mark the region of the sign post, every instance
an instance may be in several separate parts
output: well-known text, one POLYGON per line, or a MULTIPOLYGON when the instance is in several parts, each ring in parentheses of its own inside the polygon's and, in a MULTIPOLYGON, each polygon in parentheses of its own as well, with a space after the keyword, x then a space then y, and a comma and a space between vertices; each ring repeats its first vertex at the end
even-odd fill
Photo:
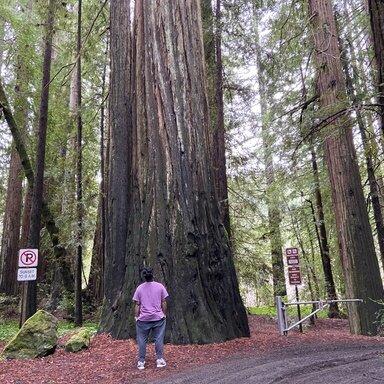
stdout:
MULTIPOLYGON (((296 302, 299 302, 299 296, 298 285, 302 285, 301 273, 298 248, 286 248, 286 257, 288 268, 288 272, 289 284, 295 286, 295 290, 296 302)), ((297 310, 299 322, 299 329, 301 333, 303 332, 301 320, 301 312, 300 305, 297 305, 297 310)))
POLYGON ((17 281, 23 282, 23 290, 21 307, 20 322, 20 327, 26 319, 26 303, 28 299, 24 293, 27 288, 27 284, 37 279, 38 253, 38 249, 20 249, 18 257, 18 266, 17 281))

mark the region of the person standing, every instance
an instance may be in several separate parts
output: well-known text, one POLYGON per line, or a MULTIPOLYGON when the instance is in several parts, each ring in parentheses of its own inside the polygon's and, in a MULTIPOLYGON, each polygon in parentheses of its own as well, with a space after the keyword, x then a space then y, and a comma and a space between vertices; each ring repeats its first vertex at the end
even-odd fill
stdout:
POLYGON ((156 366, 159 368, 167 366, 164 357, 164 341, 166 322, 167 300, 168 294, 166 288, 160 283, 153 281, 153 268, 145 267, 142 272, 142 276, 145 282, 139 285, 134 293, 133 300, 135 303, 135 311, 136 329, 139 357, 137 367, 141 370, 145 368, 146 347, 149 335, 151 331, 155 342, 156 362, 156 366))

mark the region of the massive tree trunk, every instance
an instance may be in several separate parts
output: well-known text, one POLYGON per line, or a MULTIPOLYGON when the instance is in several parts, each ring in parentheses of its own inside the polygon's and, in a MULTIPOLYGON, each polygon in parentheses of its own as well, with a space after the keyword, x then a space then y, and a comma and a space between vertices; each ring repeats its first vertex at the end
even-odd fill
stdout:
POLYGON ((374 49, 377 67, 377 79, 376 77, 378 94, 377 100, 380 105, 380 122, 382 134, 384 135, 384 2, 381 0, 368 0, 369 11, 370 15, 371 25, 373 40, 374 49))
POLYGON ((377 301, 382 300, 384 293, 377 258, 375 252, 372 233, 369 222, 353 140, 350 117, 347 112, 342 112, 331 119, 329 116, 343 110, 347 107, 345 82, 343 76, 338 43, 336 26, 331 1, 325 0, 309 0, 310 17, 313 29, 317 69, 318 73, 317 84, 320 95, 321 112, 323 118, 327 118, 327 126, 323 127, 324 141, 324 153, 329 175, 339 241, 339 246, 345 280, 346 295, 350 297, 365 299, 364 305, 350 305, 349 318, 351 332, 359 334, 377 334, 376 314, 380 307, 377 301))
MULTIPOLYGON (((49 87, 52 55, 52 44, 54 29, 54 12, 56 5, 56 0, 49 0, 44 52, 43 71, 41 94, 39 116, 38 143, 37 148, 35 177, 34 181, 31 212, 31 219, 28 240, 28 248, 39 248, 40 240, 41 219, 43 206, 43 197, 44 179, 45 159, 46 137, 48 118, 49 87)), ((37 287, 36 280, 32 282, 27 282, 23 296, 22 319, 22 323, 36 312, 37 306, 37 287)))
MULTIPOLYGON (((127 265, 131 268, 131 262, 127 264, 126 257, 128 226, 128 202, 130 191, 129 173, 131 161, 131 139, 132 133, 131 98, 130 94, 131 86, 131 71, 130 0, 111 0, 110 7, 110 62, 111 66, 109 104, 110 108, 109 119, 109 144, 110 148, 108 159, 107 201, 106 208, 107 212, 106 223, 105 256, 106 260, 105 267, 104 303, 100 329, 110 331, 115 335, 127 337, 126 330, 130 315, 116 317, 112 308, 117 302, 123 305, 119 298, 123 288, 125 276, 128 271, 127 265), (121 335, 124 330, 125 335, 121 335)), ((124 306, 129 305, 128 301, 124 306)))
MULTIPOLYGON (((355 108, 356 118, 364 150, 370 195, 370 199, 373 211, 381 259, 384 267, 384 224, 380 201, 379 194, 378 184, 376 179, 374 163, 371 153, 371 147, 364 121, 359 105, 361 101, 357 95, 355 88, 358 84, 358 74, 356 70, 356 67, 352 61, 348 61, 347 54, 347 47, 340 37, 340 48, 342 52, 341 57, 344 72, 346 81, 347 92, 352 104, 355 108), (352 67, 352 73, 351 75, 350 67, 352 67)), ((355 62, 355 54, 351 39, 347 32, 347 40, 349 43, 351 58, 355 62)), ((349 21, 349 16, 347 12, 343 13, 349 21)))
MULTIPOLYGON (((108 312, 109 302, 105 305, 101 328, 120 338, 133 337, 136 332, 133 317, 132 293, 140 281, 140 269, 149 264, 154 267, 156 277, 165 284, 170 294, 167 338, 174 343, 208 343, 249 335, 246 313, 240 296, 226 230, 220 220, 220 212, 213 182, 212 167, 209 151, 209 116, 206 90, 200 6, 198 0, 176 0, 172 2, 138 0, 135 4, 134 86, 132 145, 124 157, 132 156, 131 193, 128 197, 129 210, 125 212, 129 219, 126 257, 122 264, 115 266, 122 271, 123 279, 118 279, 111 288, 122 293, 117 301, 115 313, 108 312)), ((112 59, 116 53, 116 41, 111 37, 112 59)), ((107 260, 107 279, 111 279, 111 260, 107 260)), ((112 140, 111 155, 111 171, 114 166, 114 148, 112 140)), ((111 114, 117 106, 115 99, 111 98, 111 114)), ((116 10, 112 2, 111 7, 112 16, 116 10)), ((110 188, 114 188, 114 182, 110 179, 110 188)), ((114 66, 112 72, 121 68, 114 66)))

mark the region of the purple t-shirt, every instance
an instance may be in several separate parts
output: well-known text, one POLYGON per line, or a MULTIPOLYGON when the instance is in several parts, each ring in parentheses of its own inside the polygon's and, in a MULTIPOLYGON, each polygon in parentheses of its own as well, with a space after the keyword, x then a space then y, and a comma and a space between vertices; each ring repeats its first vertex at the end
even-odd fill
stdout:
POLYGON ((161 306, 162 301, 169 296, 165 288, 161 283, 155 282, 145 282, 138 286, 132 299, 140 304, 140 311, 138 320, 143 321, 156 321, 160 320, 165 317, 163 312, 161 306))

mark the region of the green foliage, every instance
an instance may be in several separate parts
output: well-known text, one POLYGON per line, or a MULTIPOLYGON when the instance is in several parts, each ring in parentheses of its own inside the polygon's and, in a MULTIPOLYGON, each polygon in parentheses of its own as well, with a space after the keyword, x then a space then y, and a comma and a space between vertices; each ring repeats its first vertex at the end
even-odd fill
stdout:
POLYGON ((1 319, 0 320, 0 342, 8 342, 18 331, 19 327, 19 323, 17 320, 1 319))
MULTIPOLYGON (((249 314, 253 315, 264 316, 274 318, 277 316, 276 311, 276 307, 270 307, 264 306, 266 307, 251 307, 247 308, 249 314)), ((312 306, 301 306, 301 316, 302 318, 309 315, 312 311, 312 306)), ((297 308, 293 306, 289 306, 287 311, 289 318, 297 318, 297 308)), ((317 313, 317 318, 327 318, 327 307, 324 310, 317 313)))

